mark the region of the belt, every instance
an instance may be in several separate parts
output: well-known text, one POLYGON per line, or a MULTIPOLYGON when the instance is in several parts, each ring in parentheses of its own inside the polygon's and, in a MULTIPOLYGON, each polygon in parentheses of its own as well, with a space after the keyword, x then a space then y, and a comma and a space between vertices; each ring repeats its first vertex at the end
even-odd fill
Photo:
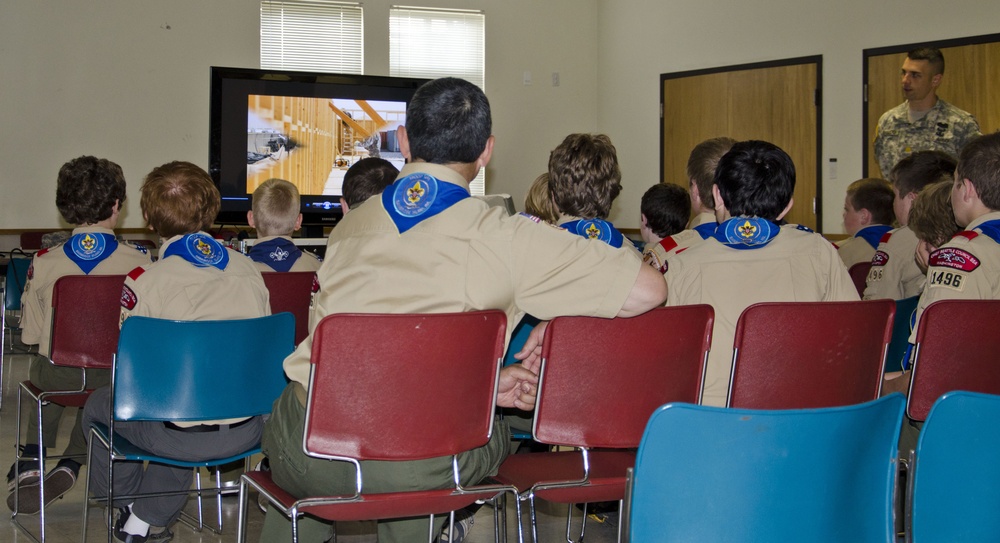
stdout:
POLYGON ((168 421, 164 421, 163 424, 167 429, 178 431, 193 433, 215 432, 224 429, 230 429, 237 428, 255 419, 253 417, 231 424, 225 424, 221 425, 217 424, 204 424, 188 427, 182 427, 168 421))

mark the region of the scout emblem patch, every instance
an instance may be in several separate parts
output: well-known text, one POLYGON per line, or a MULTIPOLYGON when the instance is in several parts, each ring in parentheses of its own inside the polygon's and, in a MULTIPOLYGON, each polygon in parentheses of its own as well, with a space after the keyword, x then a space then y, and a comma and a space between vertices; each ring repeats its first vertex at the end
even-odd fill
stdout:
POLYGON ((560 225, 570 232, 585 238, 602 241, 616 248, 622 247, 624 240, 624 236, 614 228, 612 224, 606 221, 599 219, 588 219, 572 221, 560 225))
POLYGON ((206 234, 199 232, 193 234, 189 234, 170 244, 162 254, 163 259, 173 256, 178 256, 197 267, 214 267, 221 270, 225 269, 229 261, 228 251, 217 241, 206 234))
POLYGON ((457 185, 439 181, 432 176, 418 172, 399 179, 383 191, 382 196, 383 206, 401 234, 428 218, 435 216, 457 202, 470 197, 468 190, 457 185))
POLYGON ((728 220, 720 224, 713 235, 718 241, 731 248, 743 250, 760 248, 766 245, 780 233, 780 226, 768 220, 755 217, 737 217, 728 220))
POLYGON ((251 260, 264 263, 279 272, 287 272, 302 255, 302 251, 290 240, 283 238, 277 238, 261 243, 254 244, 249 250, 248 255, 251 260))
POLYGON ((109 256, 117 249, 118 243, 113 235, 101 233, 81 233, 72 236, 63 246, 64 252, 85 274, 89 274, 98 264, 109 256))

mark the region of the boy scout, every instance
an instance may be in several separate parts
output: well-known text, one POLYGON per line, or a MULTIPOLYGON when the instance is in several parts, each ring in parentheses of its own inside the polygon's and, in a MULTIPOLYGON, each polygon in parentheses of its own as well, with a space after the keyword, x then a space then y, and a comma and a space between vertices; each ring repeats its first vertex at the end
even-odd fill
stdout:
POLYGON ((689 187, 691 202, 695 215, 688 224, 688 228, 695 230, 705 239, 714 233, 717 224, 713 191, 715 173, 718 163, 722 156, 732 148, 736 141, 727 137, 719 137, 706 140, 695 146, 689 156, 686 166, 686 173, 689 179, 689 187))
POLYGON ((882 237, 891 229, 894 216, 893 207, 894 194, 891 186, 887 181, 877 178, 868 178, 855 181, 849 185, 845 198, 843 221, 846 233, 852 237, 837 243, 838 252, 848 269, 855 264, 863 262, 870 262, 882 237))
POLYGON ((299 205, 300 199, 298 190, 295 185, 285 180, 272 178, 259 185, 252 195, 252 210, 247 212, 248 224, 256 229, 259 237, 250 249, 247 255, 256 263, 259 270, 284 272, 295 271, 316 271, 320 266, 321 262, 314 254, 303 251, 295 245, 291 238, 292 233, 301 227, 302 217, 299 205))
POLYGON ((693 230, 684 230, 691 208, 691 198, 687 191, 677 185, 660 183, 649 188, 642 197, 640 208, 641 216, 640 233, 645 244, 643 251, 643 261, 662 273, 666 272, 665 261, 669 250, 678 248, 676 238, 685 234, 696 237, 700 242, 701 236, 693 230))
POLYGON ((340 199, 342 209, 345 214, 375 195, 379 194, 394 181, 399 171, 390 161, 376 157, 368 157, 360 160, 351 166, 345 174, 342 189, 343 195, 340 199))

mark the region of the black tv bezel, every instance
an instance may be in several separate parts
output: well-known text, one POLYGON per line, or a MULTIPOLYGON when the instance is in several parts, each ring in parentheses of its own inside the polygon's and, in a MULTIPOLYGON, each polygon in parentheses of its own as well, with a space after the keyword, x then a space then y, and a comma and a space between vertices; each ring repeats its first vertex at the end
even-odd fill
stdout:
MULTIPOLYGON (((208 171, 222 196, 222 206, 215 222, 220 225, 247 226, 246 212, 251 208, 250 194, 238 195, 236 186, 246 188, 246 156, 247 100, 252 94, 322 98, 344 98, 404 102, 408 104, 417 88, 428 80, 422 79, 380 76, 223 67, 211 66, 209 148, 208 171)), ((333 226, 343 215, 339 204, 320 210, 307 206, 330 199, 326 197, 302 195, 303 225, 316 233, 316 227, 333 226)))

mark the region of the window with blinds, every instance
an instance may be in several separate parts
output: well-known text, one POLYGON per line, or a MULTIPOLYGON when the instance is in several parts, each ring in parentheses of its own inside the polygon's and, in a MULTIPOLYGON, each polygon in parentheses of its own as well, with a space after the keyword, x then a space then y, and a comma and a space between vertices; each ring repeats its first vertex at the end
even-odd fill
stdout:
POLYGON ((290 0, 286 1, 264 1, 260 2, 261 38, 260 68, 359 74, 363 73, 364 46, 363 41, 363 9, 359 3, 336 2, 321 0, 290 0))
MULTIPOLYGON (((485 16, 481 11, 434 9, 400 6, 392 6, 390 10, 390 76, 425 78, 454 77, 466 79, 485 90, 485 16)), ((485 171, 481 171, 469 188, 473 195, 485 195, 485 171)))

